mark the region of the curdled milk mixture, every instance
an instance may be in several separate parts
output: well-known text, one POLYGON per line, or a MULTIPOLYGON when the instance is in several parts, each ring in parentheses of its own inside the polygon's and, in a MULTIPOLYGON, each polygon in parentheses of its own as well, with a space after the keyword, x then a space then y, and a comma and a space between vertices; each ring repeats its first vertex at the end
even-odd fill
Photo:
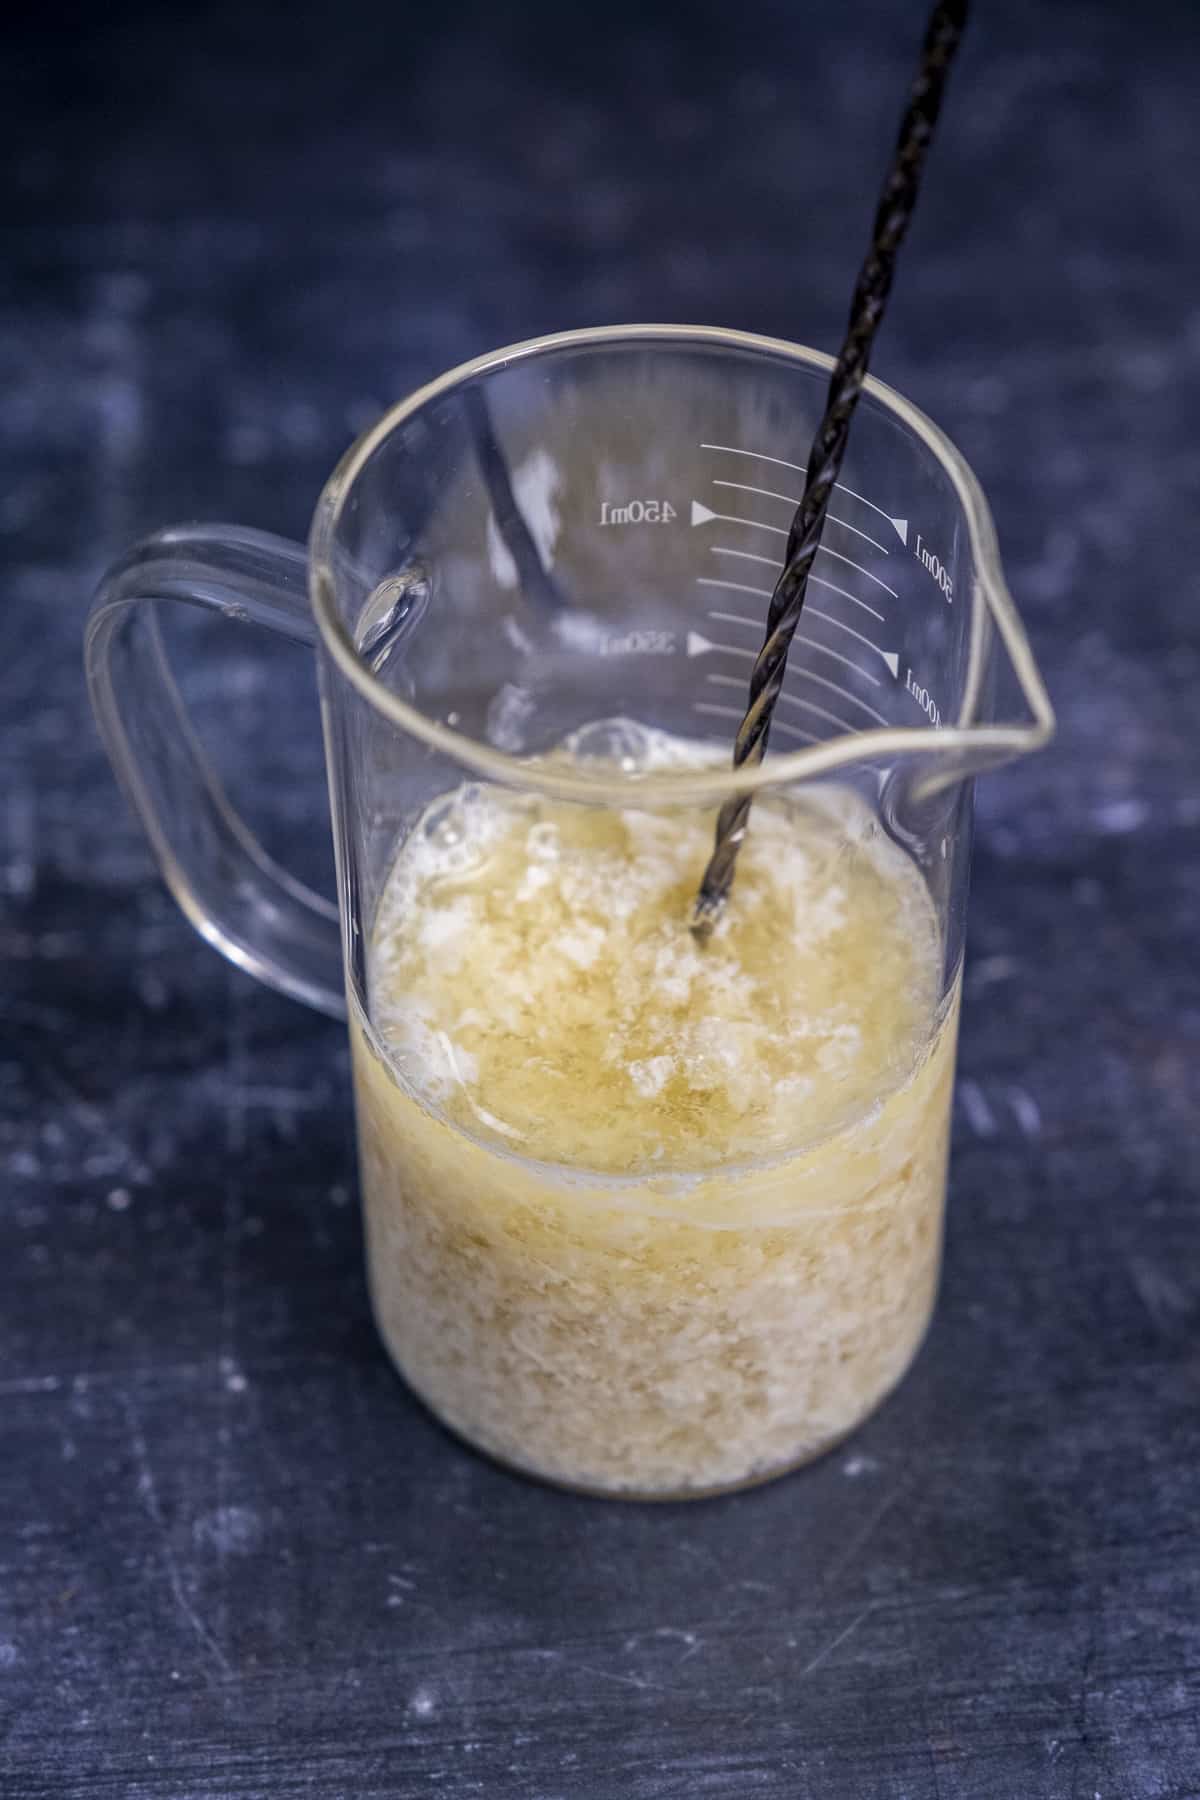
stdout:
MULTIPOLYGON (((352 1032, 371 1283, 380 1329, 405 1379, 451 1427, 503 1460, 561 1483, 614 1493, 685 1496, 757 1480, 817 1454, 851 1430, 901 1378, 928 1322, 938 1274, 957 999, 939 1004, 942 953, 922 877, 849 790, 830 787, 757 800, 730 904, 703 948, 687 930, 694 894, 712 842, 713 814, 599 810, 473 784, 437 802, 401 846, 377 912, 368 958, 370 1025, 358 1014, 352 1032)), ((643 762, 711 761, 711 749, 643 734, 643 762)))

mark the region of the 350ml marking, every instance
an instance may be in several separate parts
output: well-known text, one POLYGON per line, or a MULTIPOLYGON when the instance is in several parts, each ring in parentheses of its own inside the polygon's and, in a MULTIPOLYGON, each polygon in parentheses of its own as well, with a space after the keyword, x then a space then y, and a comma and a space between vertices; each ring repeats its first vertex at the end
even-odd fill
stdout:
POLYGON ((929 573, 950 605, 953 600, 953 580, 938 556, 932 552, 922 538, 920 533, 916 533, 915 554, 929 573))
POLYGON ((615 506, 607 501, 601 501, 599 522, 600 526, 670 523, 677 517, 677 510, 669 501, 656 499, 635 499, 615 506))

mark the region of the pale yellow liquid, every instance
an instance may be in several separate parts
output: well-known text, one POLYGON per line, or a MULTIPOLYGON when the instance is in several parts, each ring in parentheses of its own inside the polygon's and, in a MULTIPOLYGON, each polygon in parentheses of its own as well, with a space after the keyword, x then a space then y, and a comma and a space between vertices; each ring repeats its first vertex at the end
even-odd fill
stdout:
MULTIPOLYGON (((698 1493, 753 1480, 812 1456, 850 1431, 904 1373, 928 1321, 938 1274, 957 993, 939 1005, 942 952, 922 878, 848 790, 757 802, 729 908, 703 949, 688 934, 689 910, 713 835, 711 814, 595 810, 473 786, 438 804, 401 848, 379 907, 369 955, 370 1027, 358 1016, 352 1031, 372 1292, 384 1340, 409 1383, 454 1429, 507 1462, 573 1486, 652 1495, 698 1493)), ((690 760, 690 747, 659 740, 658 759, 690 760)))

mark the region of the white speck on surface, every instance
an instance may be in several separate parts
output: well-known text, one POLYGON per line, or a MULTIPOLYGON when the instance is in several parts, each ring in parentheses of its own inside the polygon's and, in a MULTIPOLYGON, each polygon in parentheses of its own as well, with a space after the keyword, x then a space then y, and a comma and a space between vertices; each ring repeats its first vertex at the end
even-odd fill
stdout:
POLYGON ((18 1653, 16 1645, 10 1640, 0 1640, 0 1669, 10 1668, 15 1665, 18 1660, 18 1653))
MULTIPOLYGON (((161 1562, 168 1589, 181 1617, 210 1656, 225 1679, 234 1673, 219 1641, 203 1620, 191 1597, 190 1585, 176 1555, 168 1522, 160 1501, 147 1443, 134 1402, 126 1393, 119 1398, 126 1417, 129 1445, 136 1473, 136 1492, 160 1540, 161 1562)), ((76 1377, 76 1392, 83 1391, 87 1377, 76 1377)))
POLYGON ((284 406, 279 416, 279 430, 282 441, 288 448, 299 451, 310 449, 320 443, 322 435, 322 424, 319 410, 309 402, 293 399, 284 406))
POLYGON ((1004 824, 993 825, 987 835, 987 842, 992 851, 999 856, 1009 858, 1021 853, 1022 847, 1022 840, 1019 832, 1004 824))
POLYGON ((1145 1256, 1131 1258, 1128 1267, 1129 1277, 1153 1324, 1163 1335, 1170 1336, 1184 1330, 1192 1309, 1188 1294, 1170 1274, 1154 1264, 1145 1256))
POLYGON ((409 1596, 415 1588, 415 1582, 409 1578, 398 1574, 392 1573, 388 1575, 388 1583, 393 1591, 388 1594, 386 1604, 391 1608, 398 1608, 404 1606, 409 1596))
POLYGON ((1141 393, 1154 393, 1160 391, 1172 377, 1173 365, 1167 355, 1155 348, 1146 346, 1125 353, 1117 359, 1117 367, 1129 386, 1141 393))
POLYGON ((115 372, 97 377, 92 389, 99 430, 108 454, 115 462, 130 459, 139 448, 143 437, 144 411, 141 394, 137 384, 122 373, 115 372))
POLYGON ((1028 1091, 1018 1087, 1012 1087, 1009 1091, 1010 1104, 1020 1130, 1025 1137, 1032 1140, 1040 1137, 1042 1126, 1040 1109, 1035 1099, 1028 1091))
POLYGON ((122 1187, 115 1187, 107 1194, 107 1203, 110 1209, 116 1212, 126 1211, 131 1203, 132 1196, 128 1188, 122 1187))
POLYGON ((801 1671, 801 1679, 816 1671, 838 1647, 844 1643, 867 1617, 875 1610, 879 1603, 873 1602, 864 1608, 852 1619, 850 1623, 829 1642, 809 1661, 801 1671))
POLYGON ((134 981, 135 990, 146 1008, 154 1013, 164 1010, 169 1000, 169 990, 166 984, 159 976, 147 971, 140 971, 135 974, 134 981))
POLYGON ((194 1523, 193 1532, 197 1542, 210 1545, 221 1555, 247 1555, 257 1547, 263 1536, 262 1524, 258 1514, 251 1508, 228 1504, 202 1516, 194 1523))
POLYGON ((971 966, 968 977, 971 987, 981 987, 1003 982, 1012 978, 1018 973, 1019 965, 1011 956, 995 955, 980 959, 971 966))
POLYGON ((1137 831, 1145 824, 1149 816, 1149 808, 1144 801, 1132 797, 1105 803, 1097 808, 1094 815, 1095 821, 1102 831, 1114 835, 1128 834, 1137 831))
POLYGON ((428 1718, 436 1711, 436 1697, 433 1691, 426 1685, 421 1685, 415 1691, 409 1703, 409 1710, 419 1718, 428 1718))
POLYGON ((987 375, 974 378, 967 385, 967 397, 969 405, 976 411, 986 415, 998 415, 1006 410, 1011 401, 1011 385, 1009 381, 997 375, 987 375))
POLYGON ((997 1121, 989 1103, 980 1086, 972 1081, 963 1081, 960 1085, 959 1093, 962 1106, 969 1127, 977 1136, 988 1138, 996 1136, 998 1131, 997 1121))
POLYGON ((16 899, 27 899, 33 894, 36 883, 36 819, 33 793, 29 786, 14 785, 7 799, 7 834, 10 853, 4 877, 8 892, 16 899))
POLYGON ((847 1478, 855 1479, 865 1474, 873 1472, 878 1469, 879 1465, 876 1459, 866 1455, 856 1454, 847 1458, 843 1466, 843 1473, 847 1478))
POLYGON ((698 1634, 690 1630, 678 1627, 665 1626, 656 1628, 652 1635, 657 1639, 678 1643, 681 1647, 681 1652, 678 1658, 679 1663, 684 1663, 704 1647, 704 1639, 698 1634))

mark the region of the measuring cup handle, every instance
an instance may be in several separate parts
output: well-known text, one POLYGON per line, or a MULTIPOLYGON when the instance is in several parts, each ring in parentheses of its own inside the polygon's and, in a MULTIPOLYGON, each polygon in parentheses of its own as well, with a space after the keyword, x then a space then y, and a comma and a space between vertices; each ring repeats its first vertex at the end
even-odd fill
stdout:
POLYGON ((216 611, 235 620, 266 626, 297 642, 312 645, 317 639, 307 599, 305 548, 286 540, 237 526, 168 527, 131 549, 103 578, 90 609, 85 636, 85 670, 95 716, 112 765, 140 819, 172 894, 195 929, 234 963, 270 985, 333 1016, 345 1017, 343 967, 337 907, 280 869, 234 811, 189 722, 165 654, 154 602, 176 601, 216 611))

